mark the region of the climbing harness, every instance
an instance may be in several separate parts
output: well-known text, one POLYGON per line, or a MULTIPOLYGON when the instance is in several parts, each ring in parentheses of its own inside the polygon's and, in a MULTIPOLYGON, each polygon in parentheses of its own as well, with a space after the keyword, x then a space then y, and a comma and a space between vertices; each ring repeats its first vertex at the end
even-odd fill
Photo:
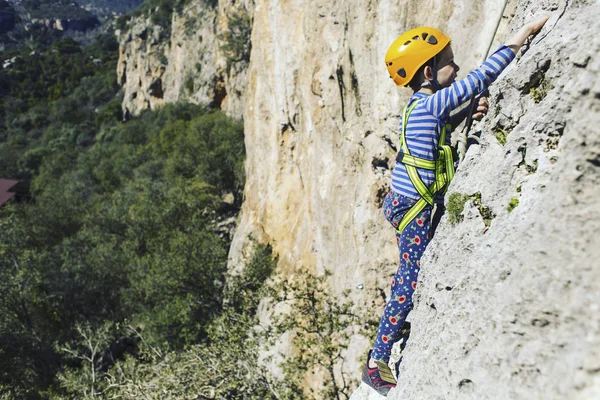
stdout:
POLYGON ((408 225, 427 205, 434 206, 434 198, 436 194, 445 192, 454 175, 454 156, 451 147, 444 144, 446 139, 446 131, 451 129, 450 124, 445 125, 442 129, 439 141, 437 158, 434 160, 429 160, 411 155, 406 140, 406 126, 409 116, 420 100, 416 100, 412 105, 408 105, 404 108, 402 118, 402 129, 399 140, 400 151, 398 154, 396 161, 401 163, 405 166, 411 182, 421 197, 405 214, 399 224, 397 230, 400 234, 408 225), (435 171, 435 180, 428 188, 421 178, 418 173, 417 168, 435 171))

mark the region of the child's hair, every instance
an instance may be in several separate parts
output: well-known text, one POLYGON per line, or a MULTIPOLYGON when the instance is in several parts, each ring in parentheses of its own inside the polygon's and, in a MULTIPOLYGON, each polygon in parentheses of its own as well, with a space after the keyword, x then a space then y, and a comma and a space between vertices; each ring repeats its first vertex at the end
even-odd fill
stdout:
POLYGON ((417 71, 412 79, 407 85, 409 87, 415 92, 419 91, 422 87, 422 83, 425 81, 424 70, 426 66, 433 68, 434 62, 434 58, 438 55, 436 55, 424 63, 417 71))

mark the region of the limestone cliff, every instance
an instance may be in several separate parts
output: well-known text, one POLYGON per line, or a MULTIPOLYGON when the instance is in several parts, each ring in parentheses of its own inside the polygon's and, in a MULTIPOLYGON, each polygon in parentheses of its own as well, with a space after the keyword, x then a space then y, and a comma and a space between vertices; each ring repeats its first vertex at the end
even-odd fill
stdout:
POLYGON ((456 54, 466 68, 475 64, 487 49, 503 7, 497 1, 426 1, 415 4, 381 1, 319 1, 311 3, 288 1, 284 2, 257 2, 254 14, 253 49, 249 70, 245 112, 246 142, 248 152, 246 198, 232 257, 234 261, 249 234, 269 240, 281 257, 281 268, 292 270, 300 266, 308 266, 320 272, 327 268, 332 270, 339 290, 365 283, 370 297, 378 297, 375 293, 392 272, 394 259, 393 234, 384 224, 379 207, 387 188, 397 140, 396 125, 401 103, 410 93, 397 91, 387 78, 383 62, 384 53, 393 39, 406 28, 426 24, 438 26, 456 38, 456 54))
MULTIPOLYGON (((488 48, 504 5, 495 1, 463 1, 425 1, 418 4, 382 1, 257 2, 254 12, 252 57, 248 71, 244 118, 247 150, 245 202, 230 254, 230 265, 240 265, 239 258, 245 256, 249 236, 271 243, 280 257, 279 269, 288 274, 304 266, 320 274, 326 269, 332 270, 333 289, 338 293, 350 288, 353 300, 379 315, 398 260, 393 230, 384 219, 380 207, 389 186, 390 174, 396 150, 398 118, 402 103, 411 93, 397 90, 388 77, 383 60, 388 45, 405 29, 421 25, 438 26, 455 38, 456 56, 466 71, 481 60, 488 48)), ((368 343, 356 336, 349 349, 344 369, 349 375, 359 378, 359 357, 364 357, 368 343)))
POLYGON ((221 1, 218 7, 213 7, 209 1, 197 0, 192 2, 180 13, 175 11, 167 28, 151 23, 152 13, 138 17, 131 21, 125 29, 116 32, 120 45, 120 56, 117 74, 125 94, 123 108, 126 115, 136 115, 144 109, 153 109, 165 103, 183 100, 220 107, 231 115, 241 119, 243 111, 242 96, 244 88, 246 63, 236 60, 232 62, 223 48, 226 43, 224 38, 229 29, 228 21, 233 16, 241 14, 251 19, 251 5, 233 1, 221 1))
MULTIPOLYGON (((439 399, 463 397, 477 399, 559 398, 588 399, 600 397, 599 274, 599 212, 600 146, 597 127, 600 92, 597 23, 600 5, 594 0, 509 0, 506 9, 502 0, 425 0, 417 2, 319 0, 308 2, 298 0, 239 2, 221 0, 216 9, 196 0, 173 18, 171 32, 163 33, 141 17, 119 34, 121 45, 119 75, 125 91, 124 109, 132 113, 180 99, 211 103, 244 120, 247 150, 245 199, 230 255, 232 269, 245 256, 250 236, 271 244, 280 257, 280 270, 290 273, 303 266, 319 273, 329 268, 336 293, 349 288, 355 301, 379 314, 398 260, 393 231, 381 215, 380 204, 387 190, 396 150, 398 115, 410 92, 396 89, 386 74, 383 58, 388 45, 404 30, 420 25, 436 26, 451 35, 461 77, 483 60, 500 20, 496 43, 537 13, 550 12, 553 16, 522 57, 514 62, 491 90, 491 111, 481 125, 483 143, 470 149, 449 191, 471 195, 480 192, 482 207, 467 201, 462 222, 452 226, 445 218, 426 253, 412 315, 413 329, 402 367, 400 386, 388 398, 439 399), (222 41, 233 11, 246 11, 252 22, 250 61, 247 65, 228 68, 222 41), (487 229, 479 208, 488 207, 494 217, 487 229)), ((358 359, 370 344, 357 337, 348 352, 344 371, 359 379, 358 359)), ((369 392, 363 387, 352 398, 366 398, 369 392)))

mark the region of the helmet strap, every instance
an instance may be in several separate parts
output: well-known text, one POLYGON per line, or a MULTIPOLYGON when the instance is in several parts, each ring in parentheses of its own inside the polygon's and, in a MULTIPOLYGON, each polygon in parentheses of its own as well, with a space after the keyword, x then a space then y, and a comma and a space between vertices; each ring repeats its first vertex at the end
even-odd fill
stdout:
POLYGON ((425 80, 421 85, 421 87, 430 87, 434 92, 440 90, 441 86, 437 79, 437 55, 433 57, 433 66, 432 70, 433 78, 431 81, 425 80))
POLYGON ((432 86, 434 91, 437 91, 442 88, 437 79, 437 72, 438 74, 437 67, 437 55, 433 57, 433 77, 432 86))

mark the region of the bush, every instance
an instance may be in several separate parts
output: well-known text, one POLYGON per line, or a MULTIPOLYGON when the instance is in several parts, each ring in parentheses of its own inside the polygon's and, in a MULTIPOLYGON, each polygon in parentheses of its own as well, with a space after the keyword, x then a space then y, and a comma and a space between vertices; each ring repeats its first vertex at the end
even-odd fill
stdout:
POLYGON ((507 136, 509 135, 510 131, 505 130, 497 126, 494 130, 494 135, 500 145, 504 146, 506 144, 507 140, 507 136))
POLYGON ((193 94, 194 90, 194 76, 192 75, 190 75, 186 78, 184 86, 186 89, 188 94, 193 94))
POLYGON ((91 348, 81 345, 87 340, 97 341, 101 360, 113 355, 113 343, 134 333, 122 330, 129 324, 141 327, 145 345, 127 359, 119 356, 114 359, 126 371, 129 364, 137 366, 134 373, 146 373, 152 349, 187 362, 192 357, 222 352, 227 360, 216 377, 232 376, 222 388, 216 380, 203 381, 234 399, 246 390, 257 398, 268 398, 268 385, 246 376, 250 370, 233 363, 241 357, 254 365, 257 337, 250 332, 263 283, 270 271, 270 252, 253 260, 247 274, 232 283, 232 290, 246 298, 225 301, 225 283, 228 242, 217 232, 217 224, 239 209, 244 181, 244 158, 243 125, 207 107, 184 103, 167 105, 123 123, 115 75, 117 54, 114 40, 107 37, 90 46, 81 46, 69 39, 55 44, 52 52, 25 54, 13 69, 0 71, 0 177, 23 179, 22 186, 31 190, 32 198, 0 208, 0 355, 0 391, 10 398, 83 398, 104 395, 111 363, 89 361, 91 348), (234 192, 237 206, 224 209, 220 198, 224 192, 234 192), (238 337, 226 337, 227 331, 242 327, 238 337), (182 349, 205 345, 189 355, 182 349))
POLYGON ((463 217, 462 214, 465 202, 471 198, 467 195, 456 192, 451 194, 450 194, 446 208, 446 213, 447 211, 449 221, 452 225, 462 221, 463 217))
POLYGON ((123 114, 121 105, 123 100, 120 97, 113 100, 100 109, 95 118, 96 125, 108 124, 112 122, 121 122, 123 119, 123 114))
POLYGON ((512 197, 507 207, 507 211, 510 213, 511 212, 517 207, 519 203, 519 199, 516 197, 512 197))
POLYGON ((116 29, 123 31, 127 26, 128 22, 131 20, 132 16, 128 14, 126 14, 118 17, 115 21, 115 25, 116 29))
POLYGON ((282 365, 285 376, 285 383, 282 388, 284 398, 304 398, 305 374, 320 372, 326 377, 321 387, 314 399, 336 399, 349 398, 351 378, 344 375, 340 378, 334 371, 336 366, 344 362, 346 352, 352 333, 359 333, 361 325, 367 321, 364 317, 353 313, 354 304, 347 298, 349 291, 343 292, 341 298, 331 295, 331 289, 328 284, 330 274, 327 270, 324 275, 316 276, 306 270, 302 270, 274 287, 275 292, 280 294, 278 300, 290 304, 290 312, 274 318, 274 330, 276 334, 291 333, 291 341, 295 349, 299 350, 290 359, 285 361, 282 365))

